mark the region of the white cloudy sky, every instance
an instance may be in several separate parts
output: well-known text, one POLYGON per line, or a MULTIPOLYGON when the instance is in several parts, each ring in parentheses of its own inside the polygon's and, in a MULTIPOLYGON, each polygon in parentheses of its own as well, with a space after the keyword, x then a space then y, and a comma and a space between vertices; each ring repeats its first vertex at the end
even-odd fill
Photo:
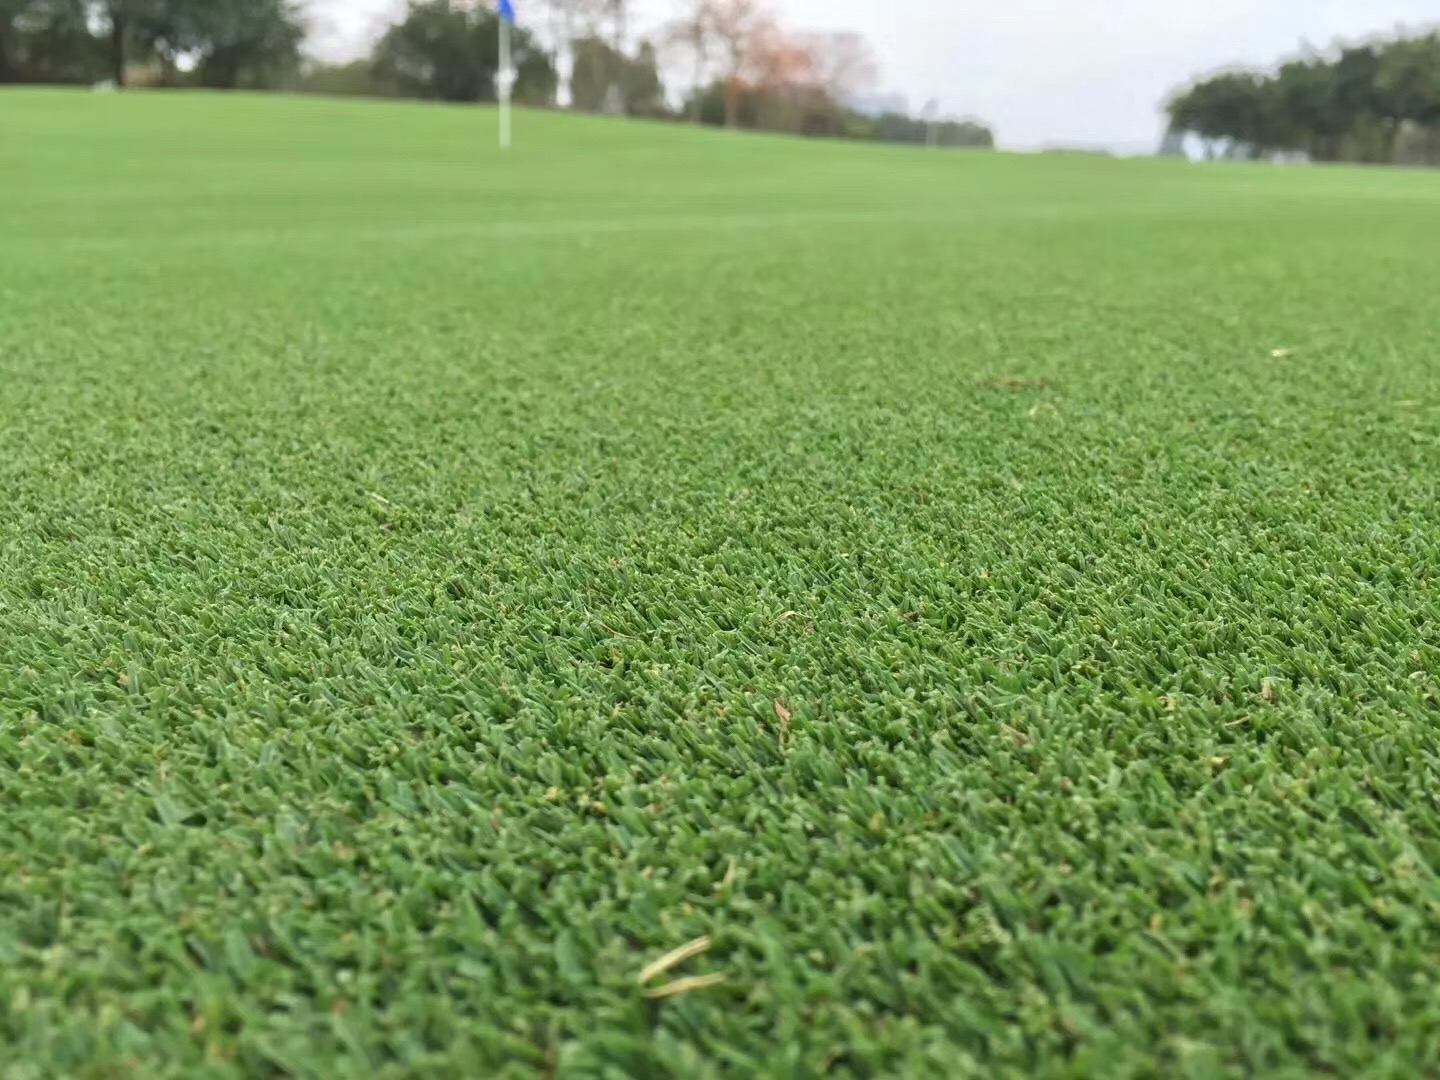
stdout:
MULTIPOLYGON (((1322 45, 1339 36, 1357 36, 1440 19, 1440 0, 773 0, 786 23, 798 29, 856 29, 871 38, 884 68, 881 89, 905 94, 916 108, 933 95, 949 112, 976 114, 995 125, 1004 144, 1021 148, 1056 143, 1104 145, 1127 151, 1153 147, 1160 127, 1157 105, 1168 90, 1194 73, 1230 63, 1266 63, 1309 42, 1322 45)), ((324 52, 334 56, 355 50, 404 0, 312 0, 324 52)), ((638 32, 665 20, 668 0, 634 0, 638 32)), ((523 22, 527 0, 514 0, 523 22)))

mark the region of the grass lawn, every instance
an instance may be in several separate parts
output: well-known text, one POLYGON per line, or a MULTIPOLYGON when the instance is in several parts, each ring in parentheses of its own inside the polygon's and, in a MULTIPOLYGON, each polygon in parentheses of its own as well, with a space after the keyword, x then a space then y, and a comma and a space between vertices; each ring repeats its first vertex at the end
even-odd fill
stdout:
POLYGON ((1440 182, 1435 174, 954 153, 809 142, 551 115, 521 115, 512 156, 495 151, 493 112, 275 97, 0 93, 0 1076, 816 1076, 1422 1075, 1440 1070, 1440 182), (642 967, 703 934, 711 947, 639 985, 642 967))

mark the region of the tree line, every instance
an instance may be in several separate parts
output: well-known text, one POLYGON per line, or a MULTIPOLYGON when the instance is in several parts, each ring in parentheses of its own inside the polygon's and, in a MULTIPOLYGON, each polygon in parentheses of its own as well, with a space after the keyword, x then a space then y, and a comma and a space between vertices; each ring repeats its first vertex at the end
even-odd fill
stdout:
POLYGON ((1300 56, 1268 71, 1230 70, 1201 79, 1173 95, 1167 106, 1172 134, 1199 137, 1208 155, 1255 160, 1296 154, 1316 161, 1388 164, 1440 164, 1440 31, 1337 46, 1328 51, 1300 56))
POLYGON ((289 0, 0 0, 0 82, 61 83, 89 84, 106 80, 123 87, 142 66, 148 81, 161 85, 198 85, 221 88, 264 88, 279 85, 298 67, 306 32, 300 9, 289 0))
MULTIPOLYGON (((782 28, 766 0, 680 0, 675 15, 652 36, 631 44, 629 0, 528 0, 520 9, 536 21, 516 28, 517 99, 530 105, 555 105, 562 62, 568 70, 569 106, 577 110, 790 133, 975 147, 994 146, 993 132, 980 122, 943 120, 932 124, 897 114, 869 117, 849 104, 875 81, 878 67, 867 41, 854 33, 799 33, 782 28), (664 71, 682 73, 686 83, 677 101, 664 83, 664 71)), ((411 0, 402 18, 381 36, 369 57, 346 65, 312 67, 301 80, 301 88, 324 92, 422 97, 453 101, 493 100, 498 56, 495 51, 496 17, 490 5, 442 0, 411 0)))
MULTIPOLYGON (((993 132, 978 121, 920 120, 902 114, 866 115, 851 104, 875 82, 878 68, 868 42, 855 33, 797 33, 781 26, 767 0, 675 0, 675 13, 651 38, 632 39, 630 0, 524 0, 516 5, 525 21, 513 30, 516 100, 550 108, 559 102, 562 68, 568 76, 568 105, 574 109, 779 132, 970 147, 993 147, 993 132), (666 88, 666 73, 683 80, 683 88, 666 88)), ((475 102, 494 100, 499 63, 497 15, 490 0, 411 0, 364 57, 345 64, 322 64, 306 58, 304 48, 310 29, 303 0, 0 0, 0 82, 181 86, 292 91, 475 102)))

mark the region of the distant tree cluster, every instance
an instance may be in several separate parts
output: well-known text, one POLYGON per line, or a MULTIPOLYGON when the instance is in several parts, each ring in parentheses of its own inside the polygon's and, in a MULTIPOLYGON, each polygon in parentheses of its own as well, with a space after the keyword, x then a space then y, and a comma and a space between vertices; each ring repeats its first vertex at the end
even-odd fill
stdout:
POLYGON ((875 83, 879 67, 866 39, 850 32, 813 33, 793 32, 781 26, 763 0, 684 0, 681 13, 664 28, 664 45, 682 69, 692 72, 692 87, 681 112, 691 120, 716 125, 803 134, 904 142, 951 147, 993 147, 995 138, 989 128, 975 121, 922 121, 894 113, 872 118, 855 110, 848 104, 875 83))
MULTIPOLYGON (((788 133, 965 147, 992 147, 993 133, 974 121, 921 121, 894 113, 871 118, 849 104, 876 81, 878 67, 867 41, 853 33, 796 33, 781 27, 766 0, 675 0, 677 13, 652 40, 630 38, 631 0, 521 0, 515 5, 530 22, 514 29, 515 96, 523 104, 555 106, 563 70, 568 72, 569 104, 573 109, 788 133), (682 72, 687 88, 674 105, 661 71, 682 72)), ((409 0, 364 59, 333 65, 305 61, 302 52, 307 32, 303 0, 0 0, 0 82, 89 83, 267 89, 473 102, 494 100, 499 63, 498 18, 493 0, 409 0)))
MULTIPOLYGON (((446 0, 425 0, 410 4, 403 19, 389 27, 375 45, 369 63, 368 93, 458 102, 493 101, 496 96, 496 75, 499 69, 498 16, 487 6, 454 4, 446 0)), ((557 79, 551 58, 525 29, 517 27, 512 35, 517 78, 514 96, 523 103, 546 104, 553 102, 557 79)))
POLYGON ((987 125, 975 120, 939 120, 932 122, 913 118, 902 114, 888 112, 872 119, 864 117, 856 118, 855 123, 869 126, 873 133, 864 135, 869 138, 920 145, 927 144, 943 148, 972 148, 989 149, 994 147, 994 134, 987 125))
POLYGON ((108 80, 119 86, 140 82, 161 85, 198 85, 219 88, 264 88, 280 85, 300 64, 305 28, 298 5, 289 0, 0 0, 0 82, 93 83, 108 80))
POLYGON ((1434 33, 1340 46, 1327 53, 1308 55, 1283 64, 1273 71, 1227 71, 1198 81, 1172 97, 1167 106, 1172 133, 1198 136, 1210 155, 1256 159, 1294 153, 1322 162, 1411 163, 1440 164, 1440 33, 1434 33))
MULTIPOLYGON (((993 147, 993 132, 973 120, 928 123, 896 114, 873 118, 849 108, 848 101, 875 82, 877 66, 867 41, 852 33, 794 33, 781 28, 765 0, 677 0, 679 12, 654 38, 630 45, 630 0, 526 0, 516 6, 531 23, 515 29, 519 100, 534 105, 555 105, 562 67, 568 70, 569 106, 577 111, 678 120, 756 130, 967 147, 993 147), (664 69, 684 73, 689 87, 674 107, 661 73, 664 69)), ((399 20, 384 33, 368 60, 337 66, 311 65, 295 88, 317 92, 392 95, 463 101, 493 100, 497 62, 495 13, 490 3, 455 0, 411 0, 399 20)))

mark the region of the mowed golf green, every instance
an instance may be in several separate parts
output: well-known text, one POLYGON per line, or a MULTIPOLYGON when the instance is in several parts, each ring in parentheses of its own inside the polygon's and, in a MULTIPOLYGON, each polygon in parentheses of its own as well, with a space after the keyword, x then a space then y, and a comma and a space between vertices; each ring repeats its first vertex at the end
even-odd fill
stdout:
POLYGON ((1440 179, 1435 174, 935 152, 526 113, 502 157, 489 110, 275 97, 0 93, 0 1076, 583 1076, 1424 1075, 1440 1068, 1440 179), (706 934, 710 947, 639 983, 645 965, 706 934))

